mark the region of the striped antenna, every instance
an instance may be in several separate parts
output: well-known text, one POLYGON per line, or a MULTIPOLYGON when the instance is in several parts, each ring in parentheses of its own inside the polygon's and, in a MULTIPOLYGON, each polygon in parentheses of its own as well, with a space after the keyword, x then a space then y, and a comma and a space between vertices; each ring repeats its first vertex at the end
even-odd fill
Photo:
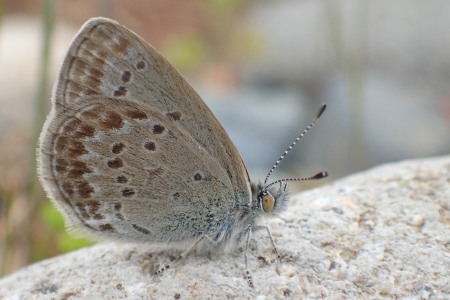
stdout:
MULTIPOLYGON (((270 176, 275 169, 282 160, 297 143, 316 123, 320 118, 326 108, 326 104, 323 104, 316 114, 315 118, 313 120, 304 130, 292 143, 287 149, 280 157, 273 166, 266 177, 264 182, 264 186, 266 184, 270 176)), ((282 180, 285 181, 292 181, 307 180, 316 179, 314 175, 311 179, 305 178, 304 179, 300 178, 296 179, 292 178, 289 180, 282 180)), ((274 184, 275 183, 271 183, 270 185, 274 184)), ((279 182, 281 181, 277 181, 275 182, 279 182)))
POLYGON ((277 183, 291 181, 302 181, 315 180, 324 178, 328 176, 328 173, 326 172, 320 172, 315 175, 311 177, 301 178, 286 178, 277 180, 273 182, 266 186, 265 185, 265 189, 277 183))

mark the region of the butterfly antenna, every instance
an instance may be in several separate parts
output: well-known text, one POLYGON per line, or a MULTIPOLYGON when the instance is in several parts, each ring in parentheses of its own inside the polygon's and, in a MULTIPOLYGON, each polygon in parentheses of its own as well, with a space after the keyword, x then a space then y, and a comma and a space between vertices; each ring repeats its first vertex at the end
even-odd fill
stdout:
MULTIPOLYGON (((315 175, 311 177, 301 178, 286 178, 277 180, 273 182, 266 186, 265 185, 265 189, 277 183, 280 183, 290 181, 303 181, 316 180, 324 178, 328 176, 328 173, 326 172, 320 172, 315 175)), ((283 189, 286 190, 286 187, 283 189)))
MULTIPOLYGON (((306 133, 313 127, 320 118, 326 108, 326 104, 323 104, 320 108, 316 114, 315 118, 313 120, 303 131, 291 144, 284 152, 276 162, 271 169, 267 175, 264 182, 264 186, 266 184, 270 176, 275 169, 284 158, 289 152, 306 133)), ((310 178, 312 179, 304 178, 300 178, 298 179, 304 180, 319 179, 317 178, 313 178, 318 175, 317 174, 314 176, 310 178)), ((282 180, 285 181, 299 181, 297 180, 282 180)), ((276 182, 269 184, 271 185, 275 183, 276 182)), ((278 182, 280 181, 275 181, 278 182)))

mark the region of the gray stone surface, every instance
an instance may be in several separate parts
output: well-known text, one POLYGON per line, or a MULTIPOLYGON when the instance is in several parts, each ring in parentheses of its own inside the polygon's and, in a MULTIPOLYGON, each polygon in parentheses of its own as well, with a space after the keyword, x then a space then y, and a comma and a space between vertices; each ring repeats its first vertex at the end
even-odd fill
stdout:
POLYGON ((284 217, 269 222, 276 243, 284 258, 284 264, 277 263, 269 241, 263 232, 256 232, 251 247, 249 264, 256 287, 250 289, 243 277, 244 263, 242 254, 213 258, 190 256, 160 277, 150 275, 159 264, 169 261, 169 255, 149 253, 145 245, 104 243, 34 264, 0 280, 0 299, 178 299, 239 299, 314 299, 318 298, 337 299, 449 299, 450 295, 450 212, 450 156, 407 161, 385 165, 294 196, 284 217))

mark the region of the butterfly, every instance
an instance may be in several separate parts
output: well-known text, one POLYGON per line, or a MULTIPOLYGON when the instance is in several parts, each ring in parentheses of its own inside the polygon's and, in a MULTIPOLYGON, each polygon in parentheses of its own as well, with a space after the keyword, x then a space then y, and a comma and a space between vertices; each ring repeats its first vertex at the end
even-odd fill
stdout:
MULTIPOLYGON (((43 186, 49 197, 65 217, 68 225, 94 236, 128 242, 146 242, 151 249, 176 249, 182 251, 176 262, 195 248, 207 252, 229 252, 239 246, 248 244, 252 231, 266 229, 275 251, 277 251, 268 227, 259 223, 264 219, 276 216, 285 209, 289 195, 283 181, 320 179, 328 175, 324 171, 308 178, 289 178, 267 183, 270 175, 285 155, 319 118, 326 106, 321 107, 314 120, 284 153, 270 171, 263 183, 255 184, 251 182, 246 168, 236 148, 221 125, 200 97, 174 67, 153 48, 132 31, 112 20, 104 18, 93 18, 84 25, 72 41, 65 57, 54 87, 51 108, 40 137, 38 172, 43 186)), ((247 281, 254 286, 247 267, 247 255, 245 250, 247 281)), ((171 265, 167 264, 159 269, 159 274, 171 265)))

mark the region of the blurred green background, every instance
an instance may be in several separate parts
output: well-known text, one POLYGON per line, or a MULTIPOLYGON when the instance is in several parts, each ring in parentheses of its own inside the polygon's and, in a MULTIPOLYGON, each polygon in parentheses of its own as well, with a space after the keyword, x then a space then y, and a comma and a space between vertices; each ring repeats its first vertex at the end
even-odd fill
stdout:
POLYGON ((331 172, 330 180, 386 162, 410 158, 448 154, 450 147, 450 61, 447 56, 450 51, 450 1, 372 1, 349 0, 343 1, 173 0, 150 0, 120 1, 98 0, 64 1, 0 0, 0 277, 36 261, 88 245, 89 241, 70 237, 61 216, 46 197, 37 179, 35 154, 38 137, 49 108, 52 86, 64 53, 77 30, 90 17, 103 16, 112 18, 136 32, 157 49, 191 82, 212 108, 237 145, 252 174, 264 174, 289 143, 311 118, 321 103, 327 103, 329 108, 308 143, 297 148, 282 172, 291 176, 311 175, 323 169, 331 172), (248 131, 247 137, 238 131, 248 131))

